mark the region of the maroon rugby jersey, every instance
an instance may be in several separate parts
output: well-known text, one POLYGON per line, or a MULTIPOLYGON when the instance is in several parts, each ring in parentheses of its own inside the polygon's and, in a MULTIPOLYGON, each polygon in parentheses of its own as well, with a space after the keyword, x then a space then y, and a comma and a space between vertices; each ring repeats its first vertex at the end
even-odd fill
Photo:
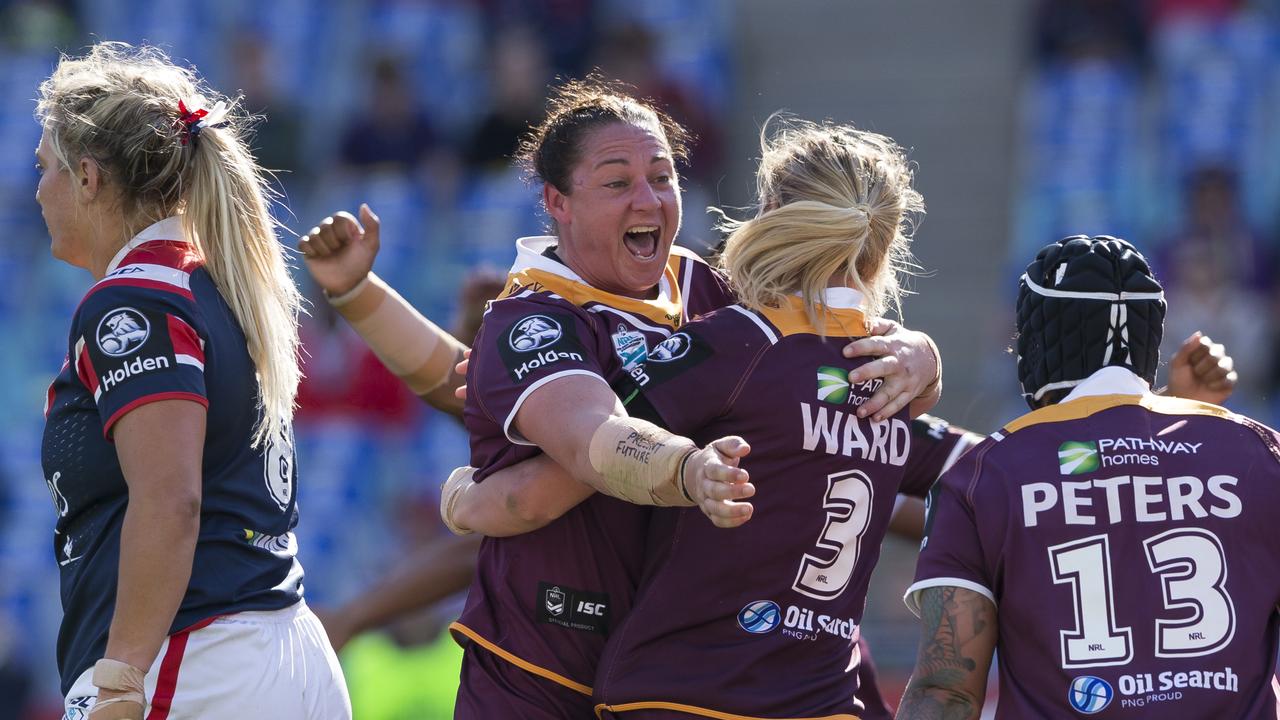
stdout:
MULTIPOLYGON (((564 265, 542 253, 554 244, 554 238, 524 238, 517 242, 518 255, 502 297, 490 304, 474 345, 467 380, 469 391, 463 417, 471 439, 471 464, 477 468, 476 481, 541 452, 518 435, 511 422, 530 391, 558 377, 584 373, 616 387, 623 378, 644 385, 646 363, 681 322, 732 301, 723 278, 690 252, 675 247, 655 300, 636 300, 591 288, 564 265)), ((473 641, 525 669, 588 695, 610 625, 628 612, 642 568, 650 509, 596 494, 544 528, 519 536, 483 540, 478 567, 462 617, 452 628, 460 642, 473 641)))
POLYGON ((666 343, 663 358, 651 354, 647 369, 650 381, 629 408, 701 443, 734 433, 750 441, 753 451, 743 462, 757 487, 753 520, 736 529, 717 529, 695 508, 654 512, 645 576, 634 607, 611 639, 597 677, 597 700, 614 713, 663 708, 712 717, 852 718, 858 715, 856 646, 868 582, 898 491, 912 439, 905 412, 879 423, 856 419, 855 407, 871 395, 880 380, 849 386, 847 372, 866 361, 844 359, 841 351, 851 338, 867 333, 855 290, 829 290, 825 339, 810 324, 797 299, 787 308, 756 313, 735 304, 689 324, 666 343))
POLYGON ((963 587, 988 596, 998 607, 1000 695, 996 718, 1229 718, 1239 720, 1277 717, 1277 697, 1271 685, 1277 650, 1280 548, 1280 440, 1274 431, 1217 406, 1151 395, 1143 382, 1123 368, 1105 368, 1075 389, 1063 402, 1023 416, 970 452, 941 480, 931 506, 928 533, 907 602, 916 610, 920 589, 941 586, 963 587))
POLYGON ((966 452, 977 445, 983 440, 982 436, 950 423, 940 418, 925 414, 911 420, 912 439, 911 450, 907 460, 900 493, 919 498, 924 498, 937 479, 947 470, 966 452))

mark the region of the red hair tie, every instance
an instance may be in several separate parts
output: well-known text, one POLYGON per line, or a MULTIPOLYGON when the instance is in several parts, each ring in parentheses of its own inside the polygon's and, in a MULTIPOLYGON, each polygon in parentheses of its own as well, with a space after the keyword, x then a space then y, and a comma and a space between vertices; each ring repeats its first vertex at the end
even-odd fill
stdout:
POLYGON ((198 125, 203 118, 208 115, 208 111, 204 109, 198 109, 190 112, 181 99, 178 103, 179 116, 178 121, 183 127, 180 136, 181 144, 185 146, 192 137, 197 137, 200 129, 198 125))

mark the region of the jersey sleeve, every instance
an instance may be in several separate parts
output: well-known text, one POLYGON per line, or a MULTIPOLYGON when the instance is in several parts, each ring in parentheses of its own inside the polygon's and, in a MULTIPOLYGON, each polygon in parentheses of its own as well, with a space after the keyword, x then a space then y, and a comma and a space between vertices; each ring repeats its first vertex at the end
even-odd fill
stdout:
POLYGON ((469 389, 467 403, 475 402, 482 412, 499 425, 513 444, 532 445, 513 426, 515 416, 525 400, 536 389, 556 379, 573 375, 585 375, 607 383, 596 345, 594 330, 585 319, 568 307, 516 298, 510 298, 492 302, 472 350, 467 380, 469 389))
POLYGON ((643 383, 634 392, 621 394, 630 414, 652 421, 677 434, 691 435, 728 410, 735 395, 745 381, 749 370, 768 346, 768 342, 749 321, 727 307, 686 325, 650 352, 646 362, 643 383))
POLYGON ((72 339, 76 375, 93 396, 101 418, 105 436, 111 438, 114 424, 130 410, 150 402, 182 398, 208 407, 204 370, 207 330, 193 302, 180 295, 142 287, 114 286, 100 289, 88 296, 78 312, 72 339))
POLYGON ((963 458, 937 481, 927 497, 925 536, 918 561, 914 583, 907 589, 904 599, 909 609, 918 615, 920 611, 919 592, 932 587, 959 587, 979 593, 996 603, 994 571, 984 549, 980 527, 992 528, 992 523, 1003 524, 998 517, 1003 510, 1003 503, 976 498, 975 488, 995 486, 995 478, 982 476, 993 472, 972 454, 963 458))
POLYGON ((900 493, 910 496, 924 498, 940 476, 956 463, 964 453, 982 441, 981 436, 949 423, 943 419, 927 415, 923 415, 911 421, 911 445, 906 463, 900 493))
POLYGON ((687 318, 691 320, 737 302, 736 297, 726 277, 693 253, 681 249, 679 252, 682 256, 681 279, 687 318))

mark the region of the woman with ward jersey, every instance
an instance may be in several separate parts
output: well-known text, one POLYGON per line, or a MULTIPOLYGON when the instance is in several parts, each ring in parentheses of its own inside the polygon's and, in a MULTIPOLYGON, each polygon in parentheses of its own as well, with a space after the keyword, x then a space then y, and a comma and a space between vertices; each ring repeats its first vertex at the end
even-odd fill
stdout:
MULTIPOLYGON (((641 371, 646 354, 669 336, 675 324, 731 301, 725 282, 695 256, 669 245, 680 219, 678 187, 671 161, 679 152, 680 129, 644 104, 597 80, 566 84, 552 96, 547 120, 528 137, 521 159, 543 186, 543 198, 559 237, 522 238, 504 299, 494 303, 484 322, 499 375, 483 384, 503 388, 499 403, 517 401, 552 370, 573 370, 595 375, 591 389, 605 376, 641 371), (557 331, 575 342, 594 341, 589 353, 552 349, 557 331), (631 150, 601 147, 607 132, 636 134, 631 150), (514 324, 548 311, 519 331, 514 324), (602 292, 595 284, 623 292, 602 292)), ((588 694, 606 632, 625 614, 639 569, 646 509, 615 504, 610 522, 601 523, 594 508, 538 542, 485 540, 479 575, 457 636, 468 646, 458 716, 579 717, 592 711, 588 694), (540 622, 533 609, 547 605, 541 578, 517 577, 506 572, 510 557, 536 558, 541 554, 572 565, 587 585, 605 587, 613 602, 582 597, 566 605, 555 601, 574 584, 559 579, 550 606, 589 609, 600 622, 540 622)), ((378 245, 378 218, 365 206, 360 223, 344 212, 325 219, 300 244, 311 272, 333 304, 387 364, 427 401, 454 412, 444 394, 453 382, 440 368, 460 351, 459 344, 421 315, 369 270, 378 245)), ((887 336, 861 340, 846 352, 891 355, 869 364, 886 378, 863 410, 891 413, 916 396, 938 375, 936 354, 928 337, 885 323, 876 329, 887 336)), ((427 603, 464 574, 459 559, 468 549, 455 544, 412 559, 381 587, 421 590, 427 603)), ((485 408, 479 417, 481 449, 495 465, 533 456, 498 476, 528 478, 549 466, 568 487, 585 488, 532 446, 509 443, 501 423, 484 419, 485 408)), ((492 494, 483 474, 480 482, 454 483, 478 499, 493 495, 493 507, 503 507, 501 483, 492 494)), ((420 602, 376 602, 378 617, 389 617, 420 602)), ((544 526, 552 517, 525 517, 519 521, 544 526)), ((476 344, 483 357, 484 332, 476 344)), ((585 445, 593 432, 578 436, 585 445)))
POLYGON ((37 114, 44 128, 36 159, 41 173, 37 198, 50 233, 54 257, 91 272, 94 282, 72 317, 66 361, 49 390, 41 463, 58 513, 53 546, 61 575, 64 617, 58 640, 58 660, 67 717, 95 720, 232 717, 349 718, 351 712, 342 673, 320 623, 302 601, 302 569, 296 558, 297 482, 290 424, 298 380, 296 315, 300 307, 268 209, 268 187, 244 140, 245 119, 235 106, 154 49, 101 42, 82 57, 64 57, 40 89, 37 114))
MULTIPOLYGON (((673 430, 712 442, 722 434, 740 434, 757 441, 743 463, 764 486, 754 502, 765 510, 753 516, 744 499, 756 490, 736 477, 728 484, 707 476, 689 479, 711 522, 688 510, 655 511, 650 527, 646 567, 634 608, 611 637, 596 678, 600 712, 642 717, 854 717, 862 707, 854 698, 858 628, 867 577, 889 520, 911 444, 905 409, 858 418, 879 381, 857 375, 872 368, 841 353, 847 342, 867 335, 871 318, 897 299, 896 274, 907 257, 905 216, 923 208, 900 150, 886 138, 844 127, 795 122, 767 142, 759 175, 761 216, 735 227, 724 260, 742 302, 693 321, 649 353, 643 377, 630 376, 618 387, 633 409, 673 430), (830 633, 810 637, 764 636, 781 624, 789 593, 830 611, 830 633), (841 526, 858 526, 843 546, 823 539, 826 505, 853 518, 841 526), (790 680, 751 690, 753 667, 767 667, 790 680), (761 580, 759 568, 786 564, 784 577, 761 580), (814 483, 788 480, 807 466, 819 475, 814 483), (759 598, 773 594, 783 605, 759 598)), ((490 505, 473 495, 483 484, 445 495, 453 524, 477 522, 492 531, 490 505)), ((932 403, 929 392, 911 407, 918 414, 932 403)), ((559 500, 568 503, 582 495, 568 488, 559 500)), ((512 492, 524 501, 538 494, 512 492)))

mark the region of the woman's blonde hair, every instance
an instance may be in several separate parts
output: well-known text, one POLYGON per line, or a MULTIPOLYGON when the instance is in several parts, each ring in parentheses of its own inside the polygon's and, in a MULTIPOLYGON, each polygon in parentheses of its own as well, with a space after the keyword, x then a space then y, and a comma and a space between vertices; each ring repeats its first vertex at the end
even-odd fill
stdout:
POLYGON ((91 157, 100 167, 106 184, 117 194, 127 237, 164 218, 177 214, 212 278, 242 328, 258 375, 262 418, 255 429, 253 443, 288 441, 299 379, 297 319, 302 299, 290 275, 268 206, 274 194, 245 141, 250 119, 235 103, 212 90, 190 70, 176 66, 158 49, 103 41, 81 57, 63 56, 51 76, 40 85, 37 113, 58 162, 74 173, 80 157, 91 157), (179 101, 191 111, 213 108, 220 100, 231 107, 223 123, 195 132, 180 120, 179 101))
POLYGON ((870 315, 882 315, 889 307, 900 314, 901 289, 897 275, 913 267, 909 247, 913 216, 924 212, 923 198, 912 186, 912 172, 903 150, 887 137, 848 126, 772 117, 761 131, 762 156, 757 175, 758 216, 742 222, 723 218, 720 227, 730 233, 720 261, 744 304, 755 309, 783 306, 786 297, 800 292, 808 316, 817 328, 823 328, 821 298, 832 276, 843 276, 866 297, 864 308, 870 315))

